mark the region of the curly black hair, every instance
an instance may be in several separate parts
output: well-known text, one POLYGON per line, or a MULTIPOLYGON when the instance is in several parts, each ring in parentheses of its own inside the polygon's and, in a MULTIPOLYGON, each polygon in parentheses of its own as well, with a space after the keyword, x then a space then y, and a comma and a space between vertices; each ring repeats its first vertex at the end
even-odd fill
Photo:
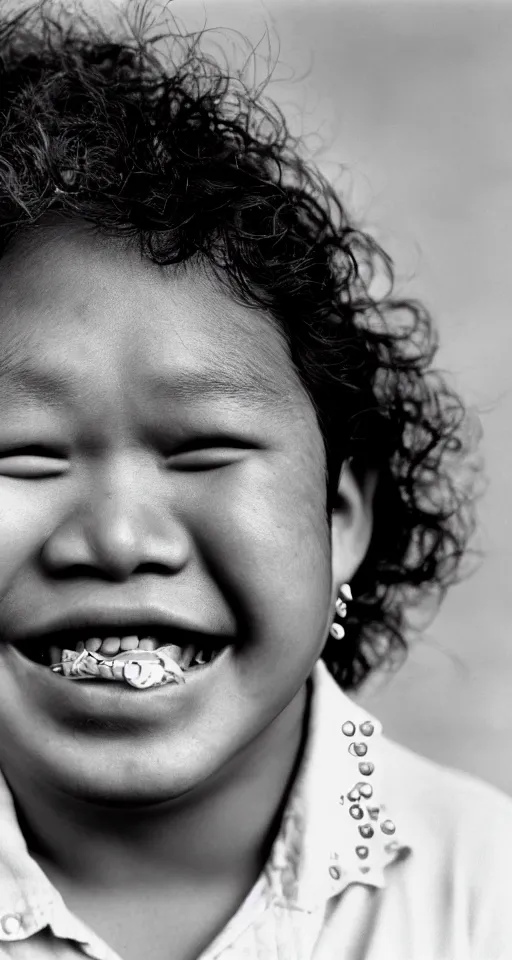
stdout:
POLYGON ((356 474, 372 467, 379 471, 370 548, 352 583, 353 596, 343 645, 329 638, 321 656, 343 688, 357 688, 371 669, 390 662, 407 647, 411 627, 407 611, 433 595, 437 605, 449 585, 458 580, 475 524, 475 489, 467 469, 474 444, 464 403, 432 365, 438 342, 429 313, 418 302, 393 295, 393 264, 374 240, 354 225, 335 190, 308 160, 278 107, 267 98, 265 88, 251 89, 243 75, 202 50, 201 36, 168 29, 164 46, 162 33, 149 28, 143 4, 129 29, 111 30, 83 12, 70 17, 40 2, 1 21, 0 33, 0 256, 15 237, 50 213, 87 221, 102 233, 136 241, 142 254, 158 264, 175 264, 196 256, 204 259, 236 298, 271 312, 286 334, 294 364, 315 408, 325 444, 327 515, 335 506, 340 470, 348 460, 356 474), (386 293, 373 296, 374 279, 386 278, 386 293))

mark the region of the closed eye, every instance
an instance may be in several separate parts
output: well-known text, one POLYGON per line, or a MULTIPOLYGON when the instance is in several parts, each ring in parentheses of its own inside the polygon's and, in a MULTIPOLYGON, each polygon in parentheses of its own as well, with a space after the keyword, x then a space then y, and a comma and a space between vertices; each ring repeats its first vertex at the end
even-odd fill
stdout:
POLYGON ((167 465, 173 469, 194 471, 211 470, 239 462, 247 453, 251 446, 247 441, 241 441, 234 439, 214 438, 205 440, 192 441, 182 445, 174 453, 167 457, 167 465))
POLYGON ((69 470, 69 462, 63 451, 51 446, 36 444, 31 444, 0 450, 0 475, 14 478, 27 479, 42 479, 62 475, 69 470))

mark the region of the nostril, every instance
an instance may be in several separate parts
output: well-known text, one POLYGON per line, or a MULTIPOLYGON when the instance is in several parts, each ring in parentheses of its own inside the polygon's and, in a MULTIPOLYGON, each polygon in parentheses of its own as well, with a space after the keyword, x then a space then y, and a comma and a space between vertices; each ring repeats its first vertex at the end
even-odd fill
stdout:
POLYGON ((70 564, 52 568, 52 578, 63 581, 72 580, 105 580, 105 572, 92 564, 78 563, 70 564))
POLYGON ((120 582, 135 576, 169 576, 169 568, 164 564, 153 562, 148 562, 140 564, 127 572, 123 569, 118 569, 111 567, 80 563, 54 568, 52 572, 52 577, 60 581, 77 580, 86 580, 120 582))
POLYGON ((150 575, 169 576, 169 568, 165 564, 154 561, 148 561, 138 565, 133 572, 133 575, 150 575))

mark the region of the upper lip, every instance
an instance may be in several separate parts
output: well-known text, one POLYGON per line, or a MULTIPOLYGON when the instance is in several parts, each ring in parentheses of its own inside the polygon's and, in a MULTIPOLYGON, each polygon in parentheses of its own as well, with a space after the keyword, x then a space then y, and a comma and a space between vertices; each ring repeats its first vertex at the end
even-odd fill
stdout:
POLYGON ((168 630, 170 635, 169 643, 180 636, 192 643, 198 637, 215 644, 226 644, 235 639, 233 635, 209 629, 206 625, 191 621, 186 617, 171 614, 167 611, 153 607, 111 608, 75 610, 38 625, 20 635, 8 639, 14 646, 40 643, 70 632, 90 637, 106 631, 112 636, 121 636, 139 632, 152 627, 156 630, 168 630))

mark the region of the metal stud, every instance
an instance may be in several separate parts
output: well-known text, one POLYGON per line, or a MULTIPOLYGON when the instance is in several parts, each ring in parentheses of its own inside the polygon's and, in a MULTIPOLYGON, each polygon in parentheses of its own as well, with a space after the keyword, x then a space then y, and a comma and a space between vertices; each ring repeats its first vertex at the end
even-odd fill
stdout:
POLYGON ((360 789, 354 788, 347 794, 348 801, 349 800, 353 802, 359 801, 361 794, 359 790, 360 789))
POLYGON ((363 838, 368 839, 374 836, 374 830, 371 824, 361 824, 358 829, 360 834, 363 838))
POLYGON ((365 859, 368 857, 369 851, 368 847, 361 845, 356 847, 356 852, 357 856, 361 859, 365 859))
POLYGON ((354 756, 362 757, 366 755, 368 749, 366 743, 352 743, 349 747, 349 753, 354 756))
POLYGON ((338 617, 342 618, 346 617, 347 613, 347 605, 341 598, 337 598, 335 606, 338 617))
POLYGON ((329 866, 329 873, 331 877, 335 880, 339 880, 341 876, 341 873, 340 868, 334 865, 329 866))
POLYGON ((374 732, 374 724, 370 721, 366 721, 361 724, 359 728, 361 733, 365 736, 370 737, 374 732))
POLYGON ((362 808, 357 804, 353 804, 349 809, 349 813, 354 819, 359 820, 363 818, 364 814, 362 808))
POLYGON ((396 827, 392 820, 387 819, 381 823, 381 829, 384 834, 388 835, 392 835, 396 832, 396 827))
POLYGON ((330 628, 330 634, 333 638, 337 640, 341 640, 345 635, 345 631, 341 624, 333 623, 330 628))
POLYGON ((339 592, 342 598, 345 600, 351 601, 353 598, 351 589, 349 583, 344 583, 340 585, 339 592))
POLYGON ((2 930, 7 937, 13 937, 18 933, 21 928, 22 922, 19 914, 6 914, 1 918, 0 923, 2 930))
POLYGON ((368 814, 371 820, 375 820, 374 821, 378 820, 380 809, 378 806, 371 806, 373 807, 368 806, 367 809, 368 814))
POLYGON ((368 783, 358 783, 356 786, 361 796, 366 799, 370 799, 373 794, 373 790, 372 786, 368 783))
POLYGON ((374 771, 375 767, 373 763, 369 762, 361 762, 358 766, 359 772, 364 776, 370 776, 374 771))
POLYGON ((354 735, 356 728, 354 723, 350 721, 344 722, 341 728, 344 735, 348 737, 352 737, 354 735))

